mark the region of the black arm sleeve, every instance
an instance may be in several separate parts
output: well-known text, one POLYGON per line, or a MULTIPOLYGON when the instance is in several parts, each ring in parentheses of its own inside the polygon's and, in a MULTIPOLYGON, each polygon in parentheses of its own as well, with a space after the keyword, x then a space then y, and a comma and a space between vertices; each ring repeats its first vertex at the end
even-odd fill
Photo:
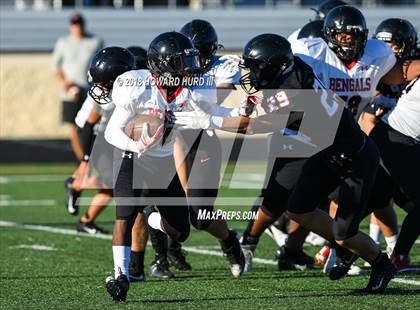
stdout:
POLYGON ((96 124, 92 124, 88 122, 86 122, 80 133, 80 138, 81 144, 84 154, 83 158, 86 160, 89 158, 93 144, 95 136, 94 135, 94 125, 96 124))

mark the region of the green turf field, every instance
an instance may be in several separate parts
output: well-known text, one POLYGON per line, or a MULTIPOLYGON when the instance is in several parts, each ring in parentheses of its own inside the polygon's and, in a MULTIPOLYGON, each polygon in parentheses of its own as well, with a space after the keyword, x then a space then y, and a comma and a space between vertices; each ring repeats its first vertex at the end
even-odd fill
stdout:
MULTIPOLYGON (((111 301, 104 288, 104 278, 112 273, 113 268, 110 237, 97 238, 74 234, 77 217, 68 216, 64 208, 64 191, 62 179, 74 169, 71 165, 27 165, 23 166, 0 166, 0 254, 1 260, 0 309, 105 309, 118 306, 111 301)), ((189 272, 175 271, 176 277, 170 280, 155 280, 149 277, 146 283, 131 285, 127 303, 118 307, 161 309, 173 308, 228 309, 282 308, 295 309, 420 309, 420 277, 397 275, 397 281, 391 282, 385 296, 362 296, 356 291, 366 285, 369 276, 349 277, 333 283, 320 272, 320 268, 308 271, 288 272, 279 272, 274 264, 275 243, 264 234, 255 257, 266 259, 265 263, 255 264, 253 272, 238 279, 232 279, 225 259, 220 254, 217 242, 206 233, 193 230, 185 246, 191 250, 187 257, 194 269, 189 272), (207 254, 194 253, 202 251, 207 254)), ((111 205, 98 220, 98 224, 112 230, 114 209, 111 205)), ((240 191, 222 191, 224 196, 255 197, 259 191, 255 190, 240 191)), ((420 265, 420 244, 415 244, 411 257, 413 265, 420 265)), ((253 165, 242 167, 245 172, 264 173, 263 165, 253 165)), ((241 221, 230 221, 230 225, 241 234, 247 222, 241 221)), ((248 210, 249 206, 222 207, 232 210, 248 210)), ((147 265, 152 261, 152 252, 148 247, 146 258, 147 265)), ((306 247, 307 252, 314 254, 318 248, 306 247)), ((398 209, 400 222, 404 214, 398 209)), ((363 222, 362 228, 367 229, 367 222, 363 222)))

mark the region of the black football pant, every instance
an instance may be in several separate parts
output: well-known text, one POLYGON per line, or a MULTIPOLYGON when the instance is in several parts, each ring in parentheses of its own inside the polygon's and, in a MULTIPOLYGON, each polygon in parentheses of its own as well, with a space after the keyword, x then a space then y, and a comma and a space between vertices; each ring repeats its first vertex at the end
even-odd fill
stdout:
POLYGON ((373 142, 367 137, 366 142, 362 150, 349 158, 344 160, 334 150, 334 145, 328 148, 311 157, 305 162, 299 179, 294 190, 290 196, 288 210, 292 213, 300 214, 311 212, 320 205, 325 198, 339 186, 338 201, 338 209, 333 224, 333 234, 335 240, 345 240, 352 237, 358 233, 360 222, 363 218, 371 189, 373 185, 379 161, 379 154, 373 142))
POLYGON ((187 203, 184 192, 176 172, 173 155, 161 158, 142 155, 139 159, 136 154, 116 150, 114 160, 114 197, 116 201, 116 218, 127 221, 129 229, 133 224, 137 213, 142 211, 145 206, 150 205, 150 201, 143 202, 142 197, 145 190, 147 190, 148 199, 155 199, 155 204, 162 218, 162 224, 165 231, 170 238, 181 242, 186 240, 189 234, 190 228, 187 203), (170 204, 173 199, 176 203, 170 204))
POLYGON ((418 236, 420 235, 420 143, 414 139, 404 135, 383 122, 379 122, 372 131, 370 135, 377 145, 384 165, 391 175, 396 184, 401 188, 404 193, 414 204, 404 220, 396 246, 394 250, 394 254, 408 254, 418 236))

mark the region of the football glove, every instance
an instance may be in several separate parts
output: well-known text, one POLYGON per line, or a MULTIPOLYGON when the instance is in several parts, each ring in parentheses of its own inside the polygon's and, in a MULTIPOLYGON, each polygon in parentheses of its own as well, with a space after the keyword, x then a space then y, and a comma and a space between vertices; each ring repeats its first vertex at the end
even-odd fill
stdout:
POLYGON ((175 124, 181 126, 181 129, 217 129, 222 127, 223 117, 219 116, 213 116, 207 113, 198 106, 195 102, 191 101, 190 103, 192 108, 194 109, 193 111, 183 112, 174 112, 174 116, 173 119, 175 124))
POLYGON ((157 143, 162 136, 163 135, 164 125, 159 126, 154 135, 150 137, 149 130, 149 125, 146 123, 144 123, 143 126, 142 134, 140 138, 136 143, 137 148, 139 153, 139 156, 152 147, 157 143))

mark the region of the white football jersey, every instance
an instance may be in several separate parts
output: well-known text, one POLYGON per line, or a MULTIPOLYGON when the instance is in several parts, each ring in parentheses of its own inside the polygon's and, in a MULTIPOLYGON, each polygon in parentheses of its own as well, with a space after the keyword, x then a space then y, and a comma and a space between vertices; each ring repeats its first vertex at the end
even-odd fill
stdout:
POLYGON ((292 42, 296 41, 301 29, 302 28, 298 28, 298 29, 291 33, 288 38, 287 38, 290 43, 292 44, 292 42))
MULTIPOLYGON (((138 153, 137 142, 129 138, 122 130, 130 119, 139 114, 147 114, 149 109, 157 109, 161 111, 186 111, 191 110, 190 101, 194 102, 204 110, 209 111, 217 106, 217 94, 212 80, 206 75, 200 77, 201 81, 187 88, 179 87, 171 96, 167 96, 166 92, 161 88, 157 86, 154 79, 148 70, 136 70, 126 72, 118 77, 114 83, 112 94, 112 99, 116 107, 112 115, 105 132, 105 138, 111 144, 120 149, 138 153)), ((161 141, 145 152, 148 156, 161 157, 170 156, 173 152, 174 139, 169 139, 162 145, 161 141)))
POLYGON ((240 57, 233 55, 224 55, 222 56, 214 56, 214 61, 211 69, 207 74, 214 78, 215 86, 225 83, 231 84, 238 85, 240 80, 241 74, 239 66, 240 57))
POLYGON ((407 86, 406 90, 399 99, 394 109, 382 118, 382 120, 390 125, 394 129, 407 136, 409 136, 420 142, 420 78, 418 78, 407 86))
POLYGON ((305 38, 291 42, 293 53, 311 66, 318 78, 330 89, 343 98, 346 102, 349 109, 357 119, 365 107, 375 97, 376 88, 380 80, 396 63, 396 59, 389 46, 384 42, 380 40, 367 40, 367 42, 362 57, 348 66, 346 66, 328 46, 326 42, 320 38, 305 38))
POLYGON ((81 108, 77 114, 75 120, 76 125, 80 128, 83 128, 92 110, 94 110, 100 114, 101 114, 101 118, 99 122, 94 126, 95 134, 99 132, 104 132, 107 124, 112 113, 115 107, 115 106, 112 102, 107 104, 101 105, 97 103, 91 98, 89 94, 88 94, 81 108))

